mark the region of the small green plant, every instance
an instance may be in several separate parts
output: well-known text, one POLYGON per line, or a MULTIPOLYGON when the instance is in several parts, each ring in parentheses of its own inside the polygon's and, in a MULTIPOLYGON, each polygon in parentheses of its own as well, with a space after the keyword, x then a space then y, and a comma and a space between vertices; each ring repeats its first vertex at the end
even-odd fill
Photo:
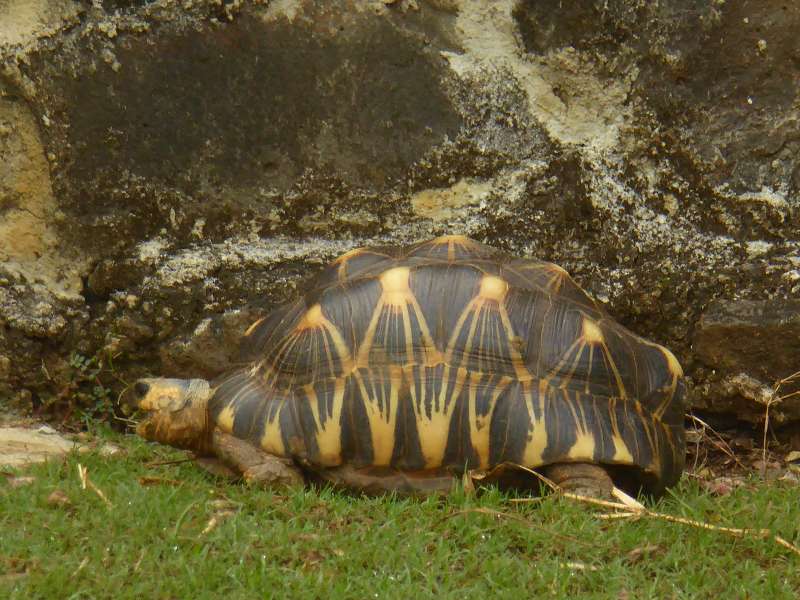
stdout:
POLYGON ((102 360, 96 356, 88 357, 73 351, 69 356, 68 363, 71 369, 69 388, 72 392, 72 403, 78 407, 79 419, 87 429, 91 427, 95 421, 107 421, 113 418, 113 405, 111 389, 104 384, 101 377, 106 370, 102 360))

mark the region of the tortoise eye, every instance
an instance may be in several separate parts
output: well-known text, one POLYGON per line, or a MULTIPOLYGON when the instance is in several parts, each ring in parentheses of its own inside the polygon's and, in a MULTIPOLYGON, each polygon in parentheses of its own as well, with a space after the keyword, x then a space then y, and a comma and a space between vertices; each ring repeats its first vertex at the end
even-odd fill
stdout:
POLYGON ((134 386, 134 392, 137 397, 142 398, 148 393, 150 389, 150 385, 139 380, 134 386))

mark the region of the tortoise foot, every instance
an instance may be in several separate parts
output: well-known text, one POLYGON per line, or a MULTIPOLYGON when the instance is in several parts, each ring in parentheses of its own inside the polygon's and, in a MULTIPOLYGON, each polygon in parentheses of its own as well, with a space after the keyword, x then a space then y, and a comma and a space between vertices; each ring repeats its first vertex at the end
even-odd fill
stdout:
POLYGON ((269 454, 247 442, 216 429, 212 436, 213 453, 223 462, 237 472, 241 474, 246 483, 266 488, 303 486, 304 482, 302 471, 290 459, 269 454))
POLYGON ((552 481, 563 491, 579 495, 603 499, 611 499, 614 484, 607 471, 601 466, 588 463, 556 463, 543 468, 543 475, 552 481))

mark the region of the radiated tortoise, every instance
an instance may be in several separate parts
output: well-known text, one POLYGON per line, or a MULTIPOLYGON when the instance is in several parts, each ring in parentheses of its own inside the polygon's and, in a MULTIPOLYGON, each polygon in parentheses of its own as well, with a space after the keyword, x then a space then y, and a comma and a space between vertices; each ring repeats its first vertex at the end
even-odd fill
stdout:
POLYGON ((464 472, 507 473, 520 466, 540 472, 566 487, 609 489, 612 481, 624 489, 659 494, 679 479, 684 463, 684 385, 681 367, 670 350, 637 336, 610 318, 558 265, 537 260, 511 257, 462 236, 446 236, 408 247, 358 248, 338 258, 313 279, 305 296, 278 308, 249 327, 243 339, 243 365, 210 383, 200 379, 142 379, 136 383, 127 400, 148 414, 137 429, 143 437, 218 458, 249 480, 267 485, 300 483, 310 477, 361 490, 421 493, 449 490, 464 472))

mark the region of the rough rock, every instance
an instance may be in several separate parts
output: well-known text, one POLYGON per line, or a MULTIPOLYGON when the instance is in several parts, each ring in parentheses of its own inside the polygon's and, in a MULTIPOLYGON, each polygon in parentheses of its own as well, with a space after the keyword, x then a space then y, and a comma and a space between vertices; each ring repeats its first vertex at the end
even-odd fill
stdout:
MULTIPOLYGON (((758 422, 768 393, 800 363, 793 303, 800 292, 800 128, 798 83, 800 7, 788 2, 604 1, 351 1, 336 4, 297 0, 234 2, 12 0, 0 5, 0 395, 20 405, 68 410, 71 402, 101 403, 145 372, 213 376, 236 360, 236 339, 254 317, 294 294, 301 281, 338 253, 363 243, 405 243, 445 232, 464 233, 508 251, 560 262, 625 325, 674 349, 693 384, 692 406, 758 422)), ((790 396, 770 407, 775 422, 800 419, 800 396, 790 396)))
POLYGON ((84 453, 95 450, 105 456, 111 456, 121 452, 121 448, 112 444, 90 445, 65 437, 52 428, 46 425, 42 425, 37 428, 27 427, 0 427, 0 467, 22 467, 34 463, 42 462, 54 458, 62 458, 67 454, 74 451, 84 453))
POLYGON ((0 428, 0 466, 6 466, 17 467, 36 462, 42 462, 52 457, 61 457, 77 447, 75 442, 66 439, 53 431, 41 431, 19 428, 0 428))
POLYGON ((701 398, 713 398, 713 407, 720 408, 727 401, 732 411, 736 411, 739 397, 753 401, 749 414, 741 411, 739 416, 755 420, 763 416, 768 405, 778 407, 777 416, 779 420, 800 419, 800 403, 790 401, 800 393, 800 300, 790 300, 779 302, 743 300, 721 304, 712 304, 701 317, 694 336, 694 352, 699 362, 712 367, 714 372, 708 373, 701 398))

